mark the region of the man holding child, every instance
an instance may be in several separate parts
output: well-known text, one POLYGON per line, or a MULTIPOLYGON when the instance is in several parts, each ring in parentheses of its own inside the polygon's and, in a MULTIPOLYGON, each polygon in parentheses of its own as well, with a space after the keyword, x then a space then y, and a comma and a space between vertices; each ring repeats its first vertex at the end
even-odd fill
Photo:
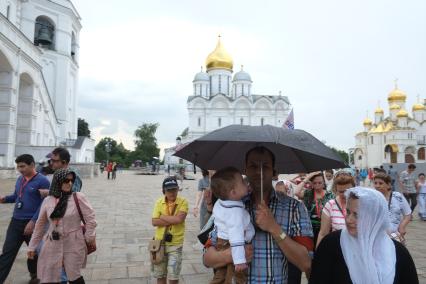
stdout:
MULTIPOLYGON (((272 152, 264 147, 257 147, 247 151, 245 165, 245 174, 248 178, 251 187, 253 191, 245 203, 245 207, 256 225, 256 233, 252 242, 252 259, 248 271, 247 283, 289 283, 290 279, 294 273, 294 269, 289 269, 293 265, 301 271, 309 274, 311 266, 311 259, 309 253, 313 251, 312 229, 307 211, 303 204, 290 197, 276 194, 272 187, 272 177, 274 176, 275 158, 272 152), (261 185, 263 181, 263 201, 261 197, 261 185), (261 173, 263 170, 263 179, 261 173)), ((233 256, 230 249, 221 251, 212 246, 206 250, 203 258, 205 265, 216 269, 233 263, 233 256)), ((251 255, 251 248, 246 248, 246 257, 251 255)))

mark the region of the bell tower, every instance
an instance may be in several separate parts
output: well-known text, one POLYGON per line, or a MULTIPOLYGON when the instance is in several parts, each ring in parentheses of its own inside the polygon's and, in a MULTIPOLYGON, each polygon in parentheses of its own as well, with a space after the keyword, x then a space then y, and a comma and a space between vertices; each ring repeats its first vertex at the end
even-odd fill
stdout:
POLYGON ((39 47, 42 51, 40 63, 44 80, 56 114, 60 124, 57 140, 60 143, 70 139, 77 139, 77 115, 76 117, 77 99, 78 74, 79 68, 78 62, 79 54, 79 35, 82 27, 80 22, 81 18, 71 1, 47 0, 36 1, 32 0, 22 1, 21 8, 21 29, 28 38, 32 40, 34 45, 39 47))

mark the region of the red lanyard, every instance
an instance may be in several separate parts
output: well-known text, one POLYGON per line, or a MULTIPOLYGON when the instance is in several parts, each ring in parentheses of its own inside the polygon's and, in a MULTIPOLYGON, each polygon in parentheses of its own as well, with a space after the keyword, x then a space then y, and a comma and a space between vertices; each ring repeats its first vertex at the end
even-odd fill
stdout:
POLYGON ((316 193, 314 189, 314 194, 315 206, 318 219, 322 218, 321 217, 320 213, 321 213, 322 209, 322 205, 321 203, 321 207, 320 209, 318 201, 316 197, 316 193))
POLYGON ((38 173, 37 173, 30 178, 31 179, 26 180, 24 176, 23 175, 22 180, 18 196, 19 196, 19 199, 22 199, 23 193, 23 191, 26 186, 32 179, 38 175, 38 173))

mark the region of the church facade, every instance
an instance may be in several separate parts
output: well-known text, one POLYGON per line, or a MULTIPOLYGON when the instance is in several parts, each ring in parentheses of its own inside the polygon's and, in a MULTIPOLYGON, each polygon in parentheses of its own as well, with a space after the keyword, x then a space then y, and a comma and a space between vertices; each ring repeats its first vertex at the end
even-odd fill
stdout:
POLYGON ((193 80, 193 91, 187 100, 188 120, 189 124, 184 136, 177 140, 177 146, 165 150, 165 164, 175 164, 179 163, 178 158, 172 156, 175 151, 183 145, 196 139, 210 132, 223 127, 234 124, 257 126, 269 124, 275 126, 282 127, 290 113, 292 107, 287 96, 280 95, 261 95, 253 93, 253 82, 249 73, 244 70, 243 65, 239 71, 234 74, 234 63, 232 58, 225 49, 219 37, 216 47, 207 57, 204 68, 196 74, 193 80))
POLYGON ((388 163, 422 163, 426 162, 425 156, 426 140, 426 108, 424 103, 418 102, 411 107, 411 112, 407 111, 406 101, 407 95, 395 85, 395 88, 389 94, 387 99, 388 103, 388 116, 385 116, 384 110, 380 107, 375 110, 374 115, 374 121, 367 117, 363 122, 364 130, 355 136, 356 144, 353 149, 354 161, 354 165, 358 168, 369 168, 378 167, 383 164, 388 163))
POLYGON ((16 156, 26 153, 30 153, 38 160, 43 158, 55 146, 65 146, 69 148, 74 162, 94 163, 94 140, 77 138, 77 118, 76 114, 79 65, 79 39, 81 27, 80 16, 70 0, 6 0, 0 2, 0 168, 7 168, 14 167, 14 160, 16 156))
POLYGON ((219 38, 216 48, 208 56, 206 60, 206 73, 202 70, 195 75, 193 82, 193 94, 187 98, 187 105, 189 120, 188 135, 182 138, 184 142, 191 141, 219 128, 234 124, 249 125, 255 126, 268 124, 281 127, 285 121, 291 109, 291 105, 289 101, 288 97, 280 95, 275 96, 271 95, 260 95, 252 93, 252 86, 253 82, 251 77, 241 66, 241 70, 233 74, 234 65, 232 57, 228 54, 219 38))

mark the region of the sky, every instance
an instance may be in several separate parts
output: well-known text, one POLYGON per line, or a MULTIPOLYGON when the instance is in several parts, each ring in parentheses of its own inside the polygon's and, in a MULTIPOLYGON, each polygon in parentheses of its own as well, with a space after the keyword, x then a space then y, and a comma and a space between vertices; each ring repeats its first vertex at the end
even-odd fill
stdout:
POLYGON ((134 147, 134 130, 143 123, 160 123, 157 138, 161 149, 174 145, 176 137, 188 126, 187 97, 192 94, 192 80, 216 44, 218 35, 222 35, 222 42, 234 61, 234 72, 239 71, 242 64, 253 80, 252 92, 256 94, 278 95, 279 91, 288 97, 294 108, 296 128, 306 130, 329 145, 345 150, 354 146, 354 135, 363 130, 362 122, 367 115, 373 119, 375 108, 380 105, 388 115, 387 95, 394 87, 394 81, 398 78, 398 87, 407 94, 407 109, 410 113, 413 104, 426 98, 426 0, 361 0, 353 1, 331 0, 224 1, 174 0, 108 0, 100 1, 72 0, 82 17, 83 28, 80 35, 79 116, 87 121, 96 140, 109 135, 130 149, 134 147))

